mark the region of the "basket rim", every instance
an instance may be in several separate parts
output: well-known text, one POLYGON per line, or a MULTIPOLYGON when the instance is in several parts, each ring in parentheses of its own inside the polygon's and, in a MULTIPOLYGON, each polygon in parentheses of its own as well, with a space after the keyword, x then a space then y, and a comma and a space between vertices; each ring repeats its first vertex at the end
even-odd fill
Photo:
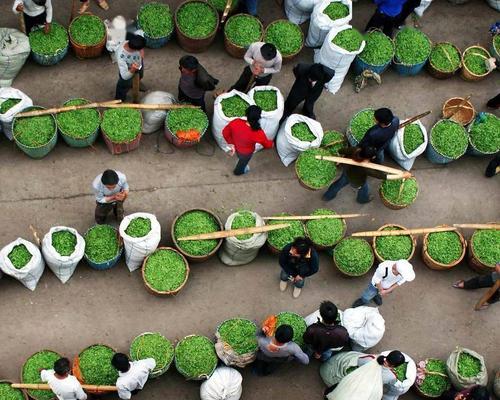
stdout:
POLYGON ((406 204, 400 204, 394 203, 387 199, 384 194, 382 188, 382 186, 384 182, 384 180, 380 182, 379 189, 379 194, 382 199, 389 204, 395 207, 400 207, 404 208, 409 206, 415 202, 418 196, 420 188, 419 187, 418 182, 415 177, 411 177, 406 180, 414 180, 416 184, 417 190, 415 197, 412 203, 406 204))
POLYGON ((143 281, 146 287, 154 293, 160 295, 172 295, 176 294, 184 287, 188 280, 190 272, 190 269, 188 261, 182 253, 176 249, 171 247, 158 247, 156 250, 145 258, 142 264, 141 273, 143 281), (162 250, 172 251, 180 255, 183 261, 185 266, 186 274, 184 280, 178 288, 171 290, 167 291, 163 291, 156 289, 150 284, 146 278, 145 273, 147 262, 150 256, 154 254, 159 251, 164 251, 162 250))
POLYGON ((459 155, 455 157, 451 157, 447 155, 444 154, 436 148, 433 142, 433 137, 432 132, 433 134, 434 129, 437 125, 446 121, 448 121, 457 125, 461 128, 462 128, 464 133, 467 138, 467 145, 469 141, 468 138, 468 133, 464 126, 454 120, 442 118, 435 122, 433 126, 431 127, 429 135, 429 142, 432 147, 433 150, 440 155, 451 160, 457 160, 462 157, 466 153, 467 149, 468 146, 466 145, 462 153, 459 155))
POLYGON ((436 42, 432 47, 431 52, 429 55, 428 59, 429 65, 437 71, 441 73, 448 74, 453 74, 457 72, 462 66, 462 54, 459 47, 452 43, 448 41, 442 41, 440 42, 436 42), (445 71, 441 70, 435 66, 432 62, 432 60, 431 55, 435 48, 443 44, 448 44, 452 46, 457 52, 459 56, 459 63, 457 67, 453 70, 451 71, 445 71))
MULTIPOLYGON (((165 122, 165 129, 167 129, 171 134, 177 138, 178 138, 177 134, 169 127, 168 122, 170 116, 172 112, 174 112, 181 109, 176 109, 172 110, 168 110, 166 115, 165 122)), ((206 112, 198 108, 199 109, 193 109, 202 112, 205 117, 206 125, 206 126, 200 134, 200 140, 205 134, 208 129, 210 124, 208 116, 206 112)))
POLYGON ((162 39, 169 37, 173 32, 175 29, 174 16, 171 9, 169 4, 160 2, 158 1, 152 1, 145 3, 141 6, 137 12, 136 18, 137 22, 138 28, 143 30, 144 34, 147 38, 155 40, 162 39), (163 35, 159 36, 153 36, 148 34, 141 26, 139 16, 140 18, 140 14, 144 8, 149 5, 159 5, 164 7, 167 8, 170 14, 171 18, 172 26, 169 32, 163 35))
POLYGON ((172 348, 172 356, 170 360, 163 366, 160 368, 155 367, 155 369, 151 371, 151 374, 160 373, 164 368, 168 369, 172 363, 175 356, 175 347, 173 343, 169 339, 159 332, 151 332, 147 331, 135 336, 131 343, 129 347, 129 351, 130 359, 134 361, 138 361, 132 357, 132 345, 135 341, 144 336, 151 335, 160 335, 163 339, 169 343, 172 348))
POLYGON ((194 40, 202 40, 210 38, 216 34, 220 23, 219 13, 209 2, 201 0, 186 0, 178 5, 173 15, 174 19, 174 25, 182 35, 189 39, 194 40), (216 24, 214 28, 208 35, 201 37, 193 37, 184 32, 180 27, 177 16, 178 13, 181 8, 189 4, 190 3, 200 3, 205 5, 209 7, 216 17, 216 24))
POLYGON ((197 380, 210 377, 214 372, 217 367, 218 363, 218 358, 217 354, 215 350, 215 344, 211 339, 204 335, 194 334, 189 335, 185 336, 176 343, 174 351, 174 363, 177 370, 187 379, 193 380, 197 380), (192 377, 188 374, 181 368, 178 366, 177 357, 177 349, 180 343, 187 339, 194 337, 201 337, 209 341, 214 347, 214 351, 217 359, 213 368, 209 374, 204 374, 192 377))
MULTIPOLYGON (((306 182, 300 175, 298 169, 298 160, 305 152, 305 151, 300 154, 299 155, 295 163, 294 164, 294 168, 296 176, 300 183, 308 189, 314 191, 321 190, 332 184, 335 180, 338 174, 339 169, 336 167, 335 175, 333 177, 328 183, 320 187, 315 187, 306 182)), ((318 148, 319 149, 322 147, 318 148)))
POLYGON ((89 12, 85 12, 85 13, 79 15, 74 18, 69 25, 67 30, 69 38, 71 44, 76 45, 83 48, 91 48, 96 47, 101 45, 106 41, 107 35, 106 31, 106 27, 104 23, 100 17, 94 14, 89 12), (83 17, 95 17, 100 21, 100 25, 104 28, 104 34, 102 38, 98 43, 94 44, 84 44, 77 42, 71 33, 71 29, 70 31, 71 26, 74 22, 83 17))
MULTIPOLYGON (((99 130, 102 119, 102 115, 100 111, 96 109, 89 109, 96 112, 98 116, 99 122, 99 123, 96 129, 88 134, 87 136, 83 137, 75 137, 70 134, 62 129, 58 121, 57 116, 55 118, 57 127, 62 135, 74 140, 79 141, 83 141, 88 139, 92 136, 99 130)), ((73 98, 69 99, 62 104, 63 108, 69 102, 75 100, 83 100, 87 102, 84 104, 90 104, 91 102, 87 99, 79 97, 75 98, 73 98)), ((72 111, 68 111, 66 112, 70 112, 72 111)))
POLYGON ((128 141, 126 141, 118 142, 111 139, 106 131, 102 125, 103 120, 105 115, 107 111, 110 111, 114 109, 110 109, 106 110, 102 113, 100 129, 102 133, 111 143, 119 145, 132 143, 133 142, 139 138, 142 134, 143 126, 143 117, 141 112, 135 109, 131 108, 121 108, 124 109, 137 111, 140 117, 141 121, 141 126, 139 131, 134 138, 133 138, 128 141))
MULTIPOLYGON (((442 119, 451 119, 444 116, 445 109, 448 104, 451 100, 457 100, 464 101, 465 99, 466 98, 462 97, 455 96, 448 99, 443 103, 442 110, 442 119)), ((469 100, 467 100, 464 104, 471 107, 475 116, 476 113, 475 108, 471 101, 469 100)))
POLYGON ((386 35, 379 29, 371 29, 365 34, 368 35, 374 32, 378 32, 385 36, 390 42, 392 46, 392 54, 390 58, 385 62, 380 64, 376 64, 370 63, 363 59, 361 56, 363 52, 355 56, 359 58, 359 60, 366 64, 370 66, 377 67, 382 67, 388 64, 393 60, 395 53, 395 44, 394 39, 386 35))
MULTIPOLYGON (((401 235, 404 236, 409 236, 411 239, 412 244, 412 248, 411 252, 409 256, 406 260, 410 260, 414 255, 416 250, 416 242, 417 240, 415 236, 416 235, 401 235)), ((376 246, 376 241, 377 237, 373 237, 372 240, 372 245, 375 256, 378 260, 383 261, 387 261, 387 259, 383 258, 378 252, 376 246)), ((381 231, 388 227, 394 227, 401 228, 401 230, 405 230, 407 228, 403 226, 398 224, 388 223, 390 224, 385 224, 378 228, 377 231, 381 231)))
MULTIPOLYGON (((27 149, 39 149, 44 147, 48 145, 54 140, 54 136, 58 137, 57 136, 57 131, 58 127, 57 125, 57 121, 53 114, 48 114, 46 115, 51 116, 55 126, 54 134, 52 136, 47 142, 39 146, 29 146, 22 143, 16 136, 14 128, 15 124, 15 120, 16 121, 18 117, 14 116, 12 120, 12 132, 14 140, 17 144, 27 149)), ((27 109, 36 110, 46 110, 47 108, 40 106, 30 106, 20 111, 23 112, 27 110, 27 109)), ((35 117, 30 117, 33 118, 37 118, 35 117)))
POLYGON ((299 25, 294 23, 289 20, 284 18, 280 18, 271 22, 266 26, 262 39, 263 40, 265 41, 267 33, 270 27, 275 24, 281 23, 285 23, 296 26, 301 36, 301 44, 300 48, 296 51, 292 53, 284 55, 280 50, 280 53, 283 59, 289 59, 296 56, 297 55, 303 50, 304 46, 305 37, 303 32, 299 25))
MULTIPOLYGON (((279 249, 275 246, 269 241, 269 234, 267 240, 266 238, 266 243, 270 248, 271 252, 273 252, 276 254, 280 254, 284 247, 286 247, 286 245, 281 249, 279 249)), ((296 221, 298 222, 302 225, 303 231, 304 236, 306 233, 305 228, 305 224, 301 221, 296 221)), ((272 215, 276 217, 285 216, 290 216, 293 214, 287 213, 283 213, 287 215, 272 215)), ((282 220, 276 220, 276 224, 277 223, 280 221, 284 221, 282 220)))
MULTIPOLYGON (((431 260, 437 265, 445 269, 454 267, 460 263, 463 259, 465 255, 467 248, 467 243, 465 239, 461 233, 457 230, 455 231, 451 231, 457 234, 462 245, 462 250, 461 254, 458 259, 448 264, 441 263, 432 258, 428 252, 427 247, 427 243, 430 233, 424 234, 422 242, 422 252, 431 260)), ((449 227, 448 225, 444 224, 437 226, 440 227, 449 227)))
MULTIPOLYGON (((347 231, 347 224, 344 218, 343 218, 338 219, 342 222, 342 227, 341 238, 333 243, 334 244, 320 244, 314 241, 312 237, 310 236, 309 231, 307 228, 307 224, 312 221, 314 220, 305 221, 307 222, 303 223, 306 236, 313 242, 313 245, 317 246, 317 247, 326 249, 331 248, 341 241, 345 236, 347 231)), ((329 209, 328 209, 336 214, 339 214, 333 210, 329 209)), ((317 208, 320 209, 325 209, 327 208, 317 208)), ((311 216, 314 212, 310 214, 311 216)))
POLYGON ((479 231, 492 230, 496 230, 494 229, 476 229, 471 236, 469 240, 469 247, 471 252, 475 259, 477 259, 480 263, 489 268, 492 268, 492 271, 495 267, 495 265, 491 265, 486 263, 481 259, 478 257, 474 250, 474 237, 479 231))
MULTIPOLYGON (((258 42, 262 41, 264 34, 264 28, 262 22, 257 18, 256 17, 249 14, 242 13, 238 13, 233 15, 229 17, 224 25, 224 31, 223 29, 224 37, 229 43, 237 48, 242 50, 246 50, 249 46, 245 46, 239 45, 235 43, 229 38, 227 34, 226 29, 232 19, 237 19, 234 17, 239 17, 243 16, 257 21, 259 25, 260 31, 260 35, 259 39, 254 42, 258 42)), ((250 45, 254 43, 253 41, 250 45)))
POLYGON ((371 268, 372 268, 375 261, 375 256, 372 247, 369 242, 365 239, 349 236, 350 237, 345 237, 339 241, 333 251, 332 257, 335 265, 340 272, 348 276, 355 277, 359 277, 364 275, 368 273, 371 268), (340 268, 335 256, 338 245, 343 241, 347 240, 351 240, 349 239, 358 240, 364 242, 368 247, 370 251, 372 259, 371 263, 368 269, 364 272, 359 274, 355 274, 348 272, 347 272, 340 268))
POLYGON ((84 252, 84 257, 89 261, 96 264, 105 264, 115 260, 116 258, 120 256, 123 250, 123 245, 120 241, 120 237, 118 229, 108 224, 94 224, 89 228, 85 231, 84 235, 82 235, 86 245, 86 236, 90 230, 98 226, 106 225, 110 227, 114 230, 117 235, 118 243, 119 245, 117 254, 110 259, 102 262, 98 262, 94 261, 87 256, 86 249, 84 252))
MULTIPOLYGON (((491 151, 486 151, 478 149, 476 145, 474 144, 472 139, 473 135, 472 136, 470 132, 472 128, 476 123, 476 121, 473 117, 473 119, 470 123, 467 129, 469 145, 477 151, 485 155, 492 155, 497 153, 500 149, 498 149, 491 151)), ((487 112, 483 112, 483 114, 489 115, 498 118, 497 116, 491 113, 487 112)))
MULTIPOLYGON (((50 26, 59 26, 63 28, 66 33, 66 42, 64 46, 60 48, 55 52, 51 54, 43 54, 33 50, 31 47, 31 42, 30 44, 30 48, 32 53, 36 54, 37 56, 47 58, 54 57, 59 55, 68 49, 70 40, 69 39, 69 34, 68 29, 67 29, 61 24, 56 22, 52 22, 50 26)), ((28 35, 28 39, 32 32, 33 33, 43 28, 39 28, 34 30, 32 30, 28 35)))
POLYGON ((394 37, 395 48, 393 60, 394 64, 401 65, 407 67, 414 67, 423 64, 425 64, 429 58, 433 48, 433 44, 431 40, 428 35, 419 29, 410 27, 406 27, 399 31, 398 31, 394 37), (421 34, 426 38, 430 46, 429 47, 429 51, 425 59, 419 62, 415 63, 407 63, 400 60, 398 58, 396 55, 396 42, 397 36, 403 31, 407 29, 417 31, 421 34))
POLYGON ((461 55, 462 67, 467 73, 474 77, 479 78, 485 77, 490 74, 493 70, 487 71, 486 73, 482 74, 476 74, 469 69, 465 63, 465 54, 470 50, 475 48, 478 49, 483 50, 488 55, 488 59, 492 57, 488 50, 482 46, 478 44, 474 45, 472 45, 466 48, 461 55))

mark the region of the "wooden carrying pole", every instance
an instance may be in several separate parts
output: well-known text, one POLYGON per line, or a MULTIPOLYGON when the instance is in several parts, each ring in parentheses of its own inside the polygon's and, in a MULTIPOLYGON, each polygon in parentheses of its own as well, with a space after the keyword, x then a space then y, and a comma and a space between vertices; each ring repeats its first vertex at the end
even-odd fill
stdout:
POLYGON ((500 280, 497 279, 495 283, 480 299, 476 304, 474 308, 474 310, 479 311, 484 304, 488 302, 495 293, 496 291, 500 289, 500 280))
POLYGON ((233 0, 227 0, 220 22, 221 26, 225 23, 230 11, 233 0))
POLYGON ((343 214, 338 215, 320 215, 298 216, 286 216, 278 217, 280 216, 264 217, 261 219, 265 220, 286 220, 284 221, 293 220, 308 220, 331 219, 344 219, 360 217, 367 216, 368 214, 343 214))
POLYGON ((432 111, 427 111, 423 113, 413 117, 407 120, 399 125, 399 129, 400 129, 422 118, 432 113, 430 112, 432 111))
POLYGON ((187 108, 195 108, 199 109, 199 106, 180 104, 145 104, 127 103, 122 104, 112 104, 102 106, 108 108, 132 108, 137 109, 158 110, 169 110, 187 108))
MULTIPOLYGON (((39 384, 17 383, 12 383, 10 387, 18 389, 42 390, 52 390, 48 384, 39 384)), ((84 390, 98 392, 113 392, 117 391, 117 386, 91 385, 85 385, 85 384, 81 386, 84 390)))
POLYGON ((500 224, 453 224, 454 227, 466 229, 500 229, 500 224))
POLYGON ((368 162, 358 162, 352 159, 348 158, 333 156, 324 156, 318 155, 314 157, 319 160, 324 160, 334 162, 341 164, 347 164, 361 167, 381 171, 390 174, 391 177, 395 177, 392 179, 401 179, 405 177, 409 173, 397 169, 374 163, 368 162))
POLYGON ((52 108, 43 110, 37 110, 26 112, 22 112, 15 115, 17 119, 17 117, 30 117, 61 113, 63 112, 72 111, 83 109, 103 107, 107 107, 109 105, 113 105, 121 103, 121 100, 111 100, 113 101, 99 102, 95 102, 87 104, 75 106, 68 106, 56 108, 52 108))
POLYGON ((134 74, 132 84, 132 91, 133 99, 134 103, 138 103, 139 99, 140 78, 140 76, 138 72, 134 74))
POLYGON ((352 234, 353 237, 373 237, 388 236, 411 235, 417 235, 431 233, 440 232, 455 231, 458 229, 454 227, 436 227, 434 228, 421 228, 400 230, 380 231, 375 231, 357 232, 352 234))
POLYGON ((284 224, 265 225, 267 226, 245 228, 223 231, 219 231, 210 233, 194 235, 180 238, 176 239, 179 241, 198 240, 218 239, 237 236, 247 234, 251 234, 267 232, 281 229, 290 227, 290 223, 282 223, 284 224))
POLYGON ((18 16, 20 28, 21 32, 27 35, 29 33, 27 32, 26 31, 26 26, 24 18, 24 10, 23 12, 19 12, 18 16))

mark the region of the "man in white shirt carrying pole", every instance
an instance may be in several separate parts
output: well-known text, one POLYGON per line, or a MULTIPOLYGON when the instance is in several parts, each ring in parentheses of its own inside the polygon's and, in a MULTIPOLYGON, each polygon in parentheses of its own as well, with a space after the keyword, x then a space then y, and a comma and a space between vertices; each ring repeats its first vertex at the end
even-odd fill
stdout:
POLYGON ((119 376, 116 383, 119 398, 126 400, 131 399, 132 395, 136 394, 143 389, 148 379, 150 372, 156 367, 156 363, 153 358, 149 358, 131 362, 125 354, 121 353, 116 353, 112 359, 112 365, 118 370, 119 376))
POLYGON ((54 369, 41 371, 41 380, 48 383, 52 391, 56 396, 58 400, 86 400, 87 396, 83 390, 79 381, 73 376, 69 374, 70 370, 70 361, 66 358, 61 358, 54 363, 54 369))
POLYGON ((371 281, 361 296, 354 302, 352 307, 358 307, 366 304, 373 300, 378 305, 382 305, 382 296, 387 295, 406 282, 412 282, 415 278, 415 273, 411 264, 406 260, 400 260, 396 261, 385 261, 380 263, 371 281))
POLYGON ((44 25, 44 32, 49 34, 53 15, 53 10, 51 0, 15 0, 13 6, 13 10, 15 14, 23 13, 26 30, 26 34, 29 34, 33 27, 40 25, 44 25))

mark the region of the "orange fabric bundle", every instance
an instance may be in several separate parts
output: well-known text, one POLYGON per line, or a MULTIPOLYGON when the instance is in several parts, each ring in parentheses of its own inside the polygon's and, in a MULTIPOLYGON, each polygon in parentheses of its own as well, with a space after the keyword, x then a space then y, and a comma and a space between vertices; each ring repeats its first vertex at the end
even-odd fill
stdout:
POLYGON ((274 335, 276 328, 277 323, 277 319, 276 315, 272 315, 267 317, 263 323, 262 328, 267 337, 274 336, 274 335))
POLYGON ((195 129, 191 129, 187 130, 181 130, 176 132, 176 135, 181 142, 189 142, 200 141, 201 136, 199 131, 195 129))

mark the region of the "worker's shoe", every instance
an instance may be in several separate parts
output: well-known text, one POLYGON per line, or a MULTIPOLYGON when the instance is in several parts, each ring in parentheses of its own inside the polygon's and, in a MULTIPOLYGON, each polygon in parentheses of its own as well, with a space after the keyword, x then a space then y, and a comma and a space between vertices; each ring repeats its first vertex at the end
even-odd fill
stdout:
POLYGON ((294 299, 298 298, 300 296, 301 292, 302 289, 300 288, 294 287, 293 293, 292 295, 294 299))
POLYGON ((280 281, 280 283, 279 287, 281 292, 282 292, 286 291, 288 283, 287 281, 280 281))
POLYGON ((79 10, 79 14, 83 14, 84 13, 89 9, 90 3, 89 1, 85 1, 81 6, 79 10))
POLYGON ((374 303, 379 306, 383 304, 383 302, 382 298, 378 293, 373 299, 374 303))
POLYGON ((365 304, 364 301, 360 298, 358 299, 352 304, 352 308, 357 308, 355 307, 363 306, 365 304))

